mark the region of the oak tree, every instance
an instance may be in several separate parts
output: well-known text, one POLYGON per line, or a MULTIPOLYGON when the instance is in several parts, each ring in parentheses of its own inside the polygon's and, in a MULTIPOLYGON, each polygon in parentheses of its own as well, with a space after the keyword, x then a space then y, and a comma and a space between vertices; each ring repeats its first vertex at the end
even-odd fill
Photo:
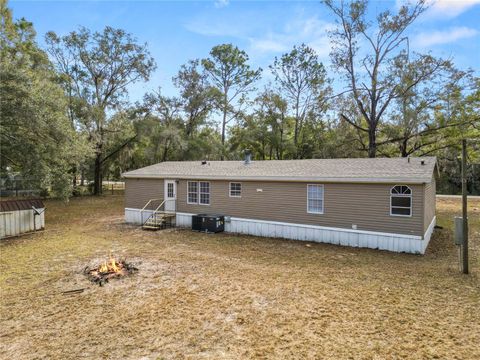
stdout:
MULTIPOLYGON (((155 67, 155 63, 148 51, 146 44, 141 44, 130 34, 120 29, 115 29, 108 26, 101 32, 93 32, 83 27, 65 36, 59 36, 53 32, 47 33, 46 38, 48 50, 55 62, 57 70, 63 75, 66 94, 71 98, 81 102, 85 106, 84 118, 78 120, 88 133, 89 139, 95 152, 94 163, 94 194, 99 195, 102 191, 103 163, 119 152, 119 148, 112 149, 107 153, 106 144, 111 133, 118 131, 109 127, 112 112, 120 107, 126 98, 128 86, 138 81, 147 81, 155 67)), ((120 148, 128 145, 135 137, 133 136, 121 143, 120 148)))

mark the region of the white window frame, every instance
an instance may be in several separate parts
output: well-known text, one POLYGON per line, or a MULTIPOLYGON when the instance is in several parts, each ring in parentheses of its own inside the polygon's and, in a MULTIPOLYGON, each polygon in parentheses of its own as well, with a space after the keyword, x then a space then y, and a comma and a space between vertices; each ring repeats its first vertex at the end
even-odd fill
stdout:
POLYGON ((211 202, 211 185, 209 181, 187 181, 187 204, 196 205, 210 206, 211 202), (197 201, 195 202, 190 202, 189 199, 189 194, 190 194, 194 193, 189 191, 189 184, 191 183, 195 183, 196 185, 196 191, 197 201), (207 203, 202 203, 201 200, 201 194, 208 194, 208 198, 209 202, 207 203), (202 192, 201 189, 201 183, 207 183, 208 185, 208 193, 206 192, 202 192))
MULTIPOLYGON (((241 193, 242 195, 243 186, 241 182, 230 182, 229 185, 229 197, 237 198, 241 198, 242 197, 241 193), (232 184, 239 184, 240 186, 240 195, 232 195, 232 184)), ((237 191, 239 190, 234 190, 237 191)))
MULTIPOLYGON (((325 189, 324 184, 307 184, 307 195, 306 193, 307 199, 307 213, 319 215, 324 214, 325 208, 324 197, 325 189), (322 205, 322 209, 320 212, 314 211, 310 211, 309 208, 309 187, 311 186, 318 186, 322 188, 322 199, 321 197, 322 205)), ((318 199, 313 199, 316 200, 320 200, 318 199)))
POLYGON ((198 204, 199 200, 199 186, 198 181, 187 181, 187 204, 198 204), (189 195, 194 192, 190 192, 189 189, 189 184, 191 183, 195 183, 196 185, 196 191, 197 201, 195 202, 190 202, 189 199, 189 195))
POLYGON ((173 198, 175 197, 174 190, 175 190, 174 187, 175 186, 174 183, 171 182, 167 182, 167 197, 169 198, 173 198), (170 184, 171 186, 171 196, 170 193, 170 184))
POLYGON ((412 217, 413 213, 413 192, 410 186, 403 184, 404 185, 398 184, 390 188, 390 216, 399 217, 412 217), (395 197, 403 197, 410 198, 410 207, 394 206, 392 206, 392 198, 395 197), (398 186, 403 186, 407 187, 410 191, 410 194, 394 194, 392 193, 393 189, 398 186), (410 209, 410 213, 409 215, 397 214, 393 214, 392 211, 392 207, 395 208, 410 209))
POLYGON ((198 184, 198 204, 201 205, 206 206, 210 206, 211 202, 211 186, 210 182, 206 181, 199 181, 198 184), (201 184, 203 183, 207 183, 208 185, 208 193, 204 192, 201 191, 201 184), (208 194, 208 203, 202 203, 201 200, 201 195, 203 194, 208 194))

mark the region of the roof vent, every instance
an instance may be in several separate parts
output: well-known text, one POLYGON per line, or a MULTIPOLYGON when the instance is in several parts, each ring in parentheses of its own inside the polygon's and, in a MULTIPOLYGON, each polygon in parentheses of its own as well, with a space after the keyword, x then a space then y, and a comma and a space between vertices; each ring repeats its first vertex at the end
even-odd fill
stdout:
POLYGON ((423 160, 421 160, 421 165, 425 165, 425 161, 423 160))
POLYGON ((244 161, 245 165, 247 165, 251 163, 251 151, 248 149, 247 148, 244 152, 244 161))
POLYGON ((206 165, 207 164, 207 160, 202 160, 201 165, 206 165))

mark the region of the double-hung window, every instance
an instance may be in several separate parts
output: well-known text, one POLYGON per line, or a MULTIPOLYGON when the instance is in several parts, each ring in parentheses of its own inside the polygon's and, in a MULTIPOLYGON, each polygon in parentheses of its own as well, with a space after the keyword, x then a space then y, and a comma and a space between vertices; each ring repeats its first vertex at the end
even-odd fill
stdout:
POLYGON ((199 204, 204 205, 209 205, 210 203, 210 183, 208 182, 199 182, 199 204))
POLYGON ((190 204, 197 204, 198 202, 198 182, 194 181, 188 181, 187 186, 187 203, 190 204))
POLYGON ((324 186, 317 184, 307 184, 307 212, 314 214, 323 214, 324 210, 324 186))
POLYGON ((188 181, 187 184, 187 204, 191 204, 210 205, 210 183, 206 182, 188 181))
POLYGON ((232 197, 241 197, 242 185, 241 183, 231 182, 229 186, 229 196, 232 197))
POLYGON ((408 217, 412 215, 412 191, 408 186, 404 185, 397 185, 391 188, 390 195, 390 215, 395 216, 406 216, 408 217))

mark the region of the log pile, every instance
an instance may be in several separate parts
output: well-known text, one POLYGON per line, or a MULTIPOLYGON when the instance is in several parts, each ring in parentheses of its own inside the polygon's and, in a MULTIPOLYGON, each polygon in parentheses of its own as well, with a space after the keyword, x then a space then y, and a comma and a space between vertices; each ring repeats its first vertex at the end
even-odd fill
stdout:
POLYGON ((110 279, 117 278, 132 274, 139 269, 123 260, 118 261, 111 257, 108 261, 106 261, 97 267, 93 269, 86 267, 84 270, 85 275, 87 276, 89 280, 101 286, 108 282, 110 279))

